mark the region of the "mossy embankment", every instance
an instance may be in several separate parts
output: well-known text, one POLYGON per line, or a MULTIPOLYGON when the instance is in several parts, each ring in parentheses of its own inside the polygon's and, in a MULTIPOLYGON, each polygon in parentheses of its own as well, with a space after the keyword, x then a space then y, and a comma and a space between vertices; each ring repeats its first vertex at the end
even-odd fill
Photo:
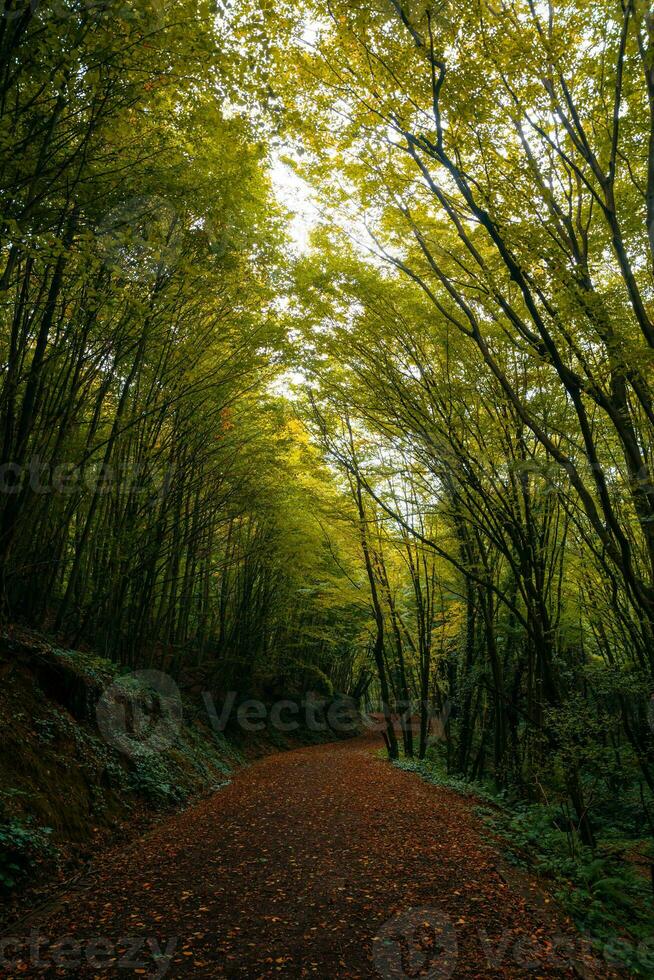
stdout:
MULTIPOLYGON (((235 722, 234 710, 224 732, 216 724, 216 711, 207 709, 207 690, 188 690, 172 681, 176 694, 174 709, 167 720, 166 693, 148 691, 148 672, 134 688, 134 675, 91 653, 58 648, 43 637, 16 630, 0 634, 0 917, 10 921, 29 902, 37 901, 88 863, 99 850, 131 839, 165 812, 224 786, 233 770, 257 755, 312 742, 334 739, 338 734, 328 729, 310 732, 300 725, 292 734, 267 725, 245 732, 235 722), (115 690, 129 692, 125 703, 115 697, 115 690)), ((216 695, 218 713, 225 718, 216 695)))

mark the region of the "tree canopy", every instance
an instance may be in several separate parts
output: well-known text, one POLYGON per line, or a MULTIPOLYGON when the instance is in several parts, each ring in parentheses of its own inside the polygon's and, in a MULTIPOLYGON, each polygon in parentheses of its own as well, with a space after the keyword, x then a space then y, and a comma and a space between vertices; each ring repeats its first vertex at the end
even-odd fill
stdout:
POLYGON ((585 846, 593 847, 609 810, 634 834, 653 829, 654 763, 654 86, 652 14, 643 4, 472 0, 464 6, 425 0, 235 1, 157 0, 126 6, 66 0, 18 5, 6 0, 0 27, 1 266, 0 549, 3 613, 94 647, 117 661, 209 677, 220 690, 343 690, 384 711, 389 755, 441 752, 449 771, 493 782, 528 799, 557 798, 585 846), (293 245, 290 213, 274 191, 274 170, 281 165, 310 196, 316 213, 305 248, 293 245))

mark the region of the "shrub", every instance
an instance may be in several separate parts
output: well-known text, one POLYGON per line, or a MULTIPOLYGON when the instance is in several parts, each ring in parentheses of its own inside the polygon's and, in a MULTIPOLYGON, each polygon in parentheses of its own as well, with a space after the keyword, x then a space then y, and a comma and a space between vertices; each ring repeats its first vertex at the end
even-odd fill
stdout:
POLYGON ((52 856, 54 852, 49 839, 51 828, 34 826, 29 822, 23 823, 16 818, 0 823, 0 889, 5 892, 9 892, 30 873, 36 863, 46 857, 52 856))

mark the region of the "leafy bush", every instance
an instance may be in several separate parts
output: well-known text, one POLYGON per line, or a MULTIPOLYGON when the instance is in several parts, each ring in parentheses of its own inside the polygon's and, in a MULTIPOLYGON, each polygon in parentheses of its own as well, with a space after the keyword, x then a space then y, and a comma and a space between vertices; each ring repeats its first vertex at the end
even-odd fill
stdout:
POLYGON ((24 823, 16 819, 0 822, 0 889, 5 892, 9 892, 24 878, 28 875, 37 861, 54 853, 49 840, 51 828, 33 826, 30 822, 24 823))
POLYGON ((138 756, 135 769, 131 772, 128 778, 128 787, 156 806, 164 806, 182 802, 188 798, 188 792, 183 787, 173 781, 169 767, 163 756, 153 753, 145 752, 138 756))

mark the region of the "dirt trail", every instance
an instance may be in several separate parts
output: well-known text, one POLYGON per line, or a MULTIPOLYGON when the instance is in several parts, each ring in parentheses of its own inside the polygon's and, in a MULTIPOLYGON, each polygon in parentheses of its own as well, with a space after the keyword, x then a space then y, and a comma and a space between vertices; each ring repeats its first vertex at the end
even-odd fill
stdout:
POLYGON ((119 854, 103 858, 83 888, 70 893, 44 922, 29 927, 22 951, 5 946, 5 976, 181 976, 366 978, 527 977, 602 975, 579 966, 585 945, 525 877, 507 872, 496 850, 482 836, 470 802, 393 768, 374 754, 378 744, 369 738, 268 756, 237 774, 231 784, 208 799, 169 820, 119 854))

